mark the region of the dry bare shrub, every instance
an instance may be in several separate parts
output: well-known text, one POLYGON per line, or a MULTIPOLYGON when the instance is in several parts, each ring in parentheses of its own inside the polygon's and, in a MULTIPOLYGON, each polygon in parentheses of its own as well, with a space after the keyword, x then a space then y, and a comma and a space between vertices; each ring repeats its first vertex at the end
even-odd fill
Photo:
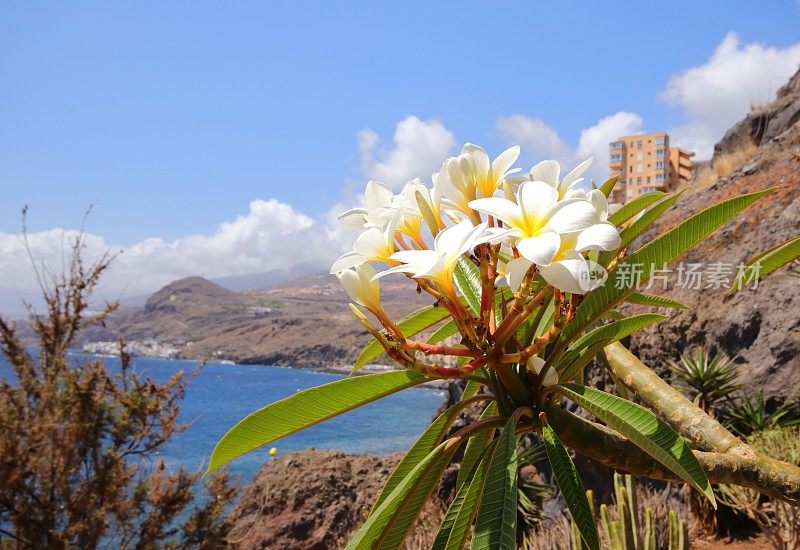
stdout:
POLYGON ((208 481, 209 497, 192 511, 182 525, 177 521, 194 499, 194 488, 199 475, 183 468, 171 472, 161 460, 155 461, 158 450, 175 434, 185 428, 176 420, 187 380, 181 371, 164 383, 140 378, 131 367, 131 357, 122 351, 120 370, 109 370, 103 361, 77 361, 68 353, 82 327, 104 321, 117 305, 109 303, 99 314, 88 311, 90 296, 112 260, 107 254, 90 266, 83 262, 84 243, 82 236, 72 242, 63 273, 57 275, 44 268, 36 269, 45 304, 44 314, 32 316, 31 328, 36 340, 33 348, 20 338, 15 324, 0 316, 0 351, 10 365, 11 379, 0 379, 0 547, 64 549, 69 548, 91 549, 101 546, 120 548, 218 548, 224 546, 228 525, 224 518, 226 505, 236 493, 224 474, 208 481))
POLYGON ((746 145, 732 152, 722 154, 714 158, 710 164, 699 169, 691 185, 693 189, 700 190, 707 189, 718 180, 729 175, 741 167, 754 156, 758 148, 755 143, 749 142, 746 145))

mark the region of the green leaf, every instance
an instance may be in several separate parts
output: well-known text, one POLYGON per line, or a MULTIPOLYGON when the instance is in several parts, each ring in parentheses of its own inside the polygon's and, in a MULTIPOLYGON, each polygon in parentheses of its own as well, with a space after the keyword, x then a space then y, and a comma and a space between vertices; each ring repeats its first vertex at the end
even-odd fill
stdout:
POLYGON ((562 380, 568 380, 574 375, 574 371, 571 367, 583 351, 602 342, 605 345, 623 339, 637 331, 668 318, 664 315, 648 313, 628 317, 602 325, 588 332, 574 342, 570 348, 555 362, 555 367, 563 376, 562 380))
POLYGON ((483 495, 476 521, 472 546, 473 550, 491 549, 516 550, 517 491, 517 440, 515 432, 515 417, 511 417, 507 422, 500 435, 490 463, 483 495))
POLYGON ((625 302, 641 305, 656 307, 663 307, 675 309, 691 309, 690 307, 678 301, 664 296, 634 292, 625 299, 625 302))
POLYGON ((463 255, 459 259, 455 268, 454 277, 455 286, 463 297, 474 315, 479 316, 480 312, 482 285, 479 271, 473 262, 463 255))
POLYGON ((481 452, 477 460, 473 465, 467 475, 463 485, 458 489, 455 497, 443 519, 436 537, 432 545, 432 550, 443 550, 456 549, 461 550, 468 535, 470 526, 476 511, 489 463, 485 456, 490 455, 490 448, 486 447, 481 452))
POLYGON ((452 444, 448 450, 446 441, 438 446, 413 468, 411 472, 401 481, 376 510, 372 512, 365 523, 354 534, 345 547, 349 550, 363 550, 376 548, 389 549, 399 547, 425 501, 458 447, 452 444))
POLYGON ((257 410, 238 422, 217 443, 212 453, 206 475, 227 462, 259 447, 348 411, 404 389, 418 385, 428 380, 424 375, 410 370, 400 370, 347 378, 302 391, 257 410))
MULTIPOLYGON (((465 480, 467 474, 480 455, 483 450, 491 441, 493 432, 490 430, 477 435, 475 435, 468 439, 457 476, 456 487, 458 491, 461 488, 465 480)), ((487 406, 482 413, 479 420, 482 420, 497 414, 497 403, 492 400, 487 406)))
POLYGON ((600 550, 599 538, 595 521, 591 511, 586 492, 572 460, 567 451, 552 428, 545 422, 542 427, 542 438, 544 442, 547 455, 553 471, 554 476, 572 517, 573 521, 586 544, 591 550, 600 550))
POLYGON ((616 255, 617 251, 625 248, 637 237, 645 231, 649 227, 682 195, 683 191, 664 197, 653 206, 647 210, 637 219, 621 231, 620 236, 622 243, 618 249, 614 251, 609 251, 601 253, 597 261, 602 265, 607 266, 611 259, 616 255))
POLYGON ((419 437, 406 453, 390 475, 372 508, 374 511, 419 462, 431 452, 443 439, 456 419, 464 408, 463 400, 447 409, 437 417, 419 437))
POLYGON ((644 407, 616 396, 579 384, 561 384, 555 387, 562 394, 620 433, 707 497, 716 509, 716 501, 707 477, 686 441, 677 434, 668 424, 644 407))
MULTIPOLYGON (((422 308, 410 314, 397 323, 398 328, 402 331, 405 336, 412 336, 432 326, 446 318, 449 314, 445 308, 431 305, 422 308)), ((377 340, 372 339, 364 348, 355 363, 352 372, 355 372, 385 351, 383 347, 377 340)))
POLYGON ((447 338, 457 333, 458 331, 457 325, 452 318, 440 327, 427 339, 427 343, 432 344, 438 343, 447 338))
POLYGON ((615 176, 608 179, 600 188, 601 192, 607 197, 610 195, 619 179, 619 176, 615 176))
POLYGON ((720 202, 692 216, 679 225, 634 252, 614 268, 609 274, 608 280, 601 286, 589 293, 578 308, 574 319, 567 325, 562 333, 561 341, 569 341, 575 336, 636 290, 636 286, 647 281, 653 269, 658 269, 701 241, 731 218, 772 189, 740 196, 720 202), (639 278, 631 276, 626 279, 626 275, 632 275, 635 271, 642 270, 639 278))
POLYGON ((741 269, 736 279, 730 289, 733 292, 740 290, 745 286, 768 275, 778 269, 800 257, 800 237, 797 237, 772 248, 760 254, 747 262, 744 269, 741 269))
POLYGON ((640 196, 633 200, 625 204, 618 210, 607 218, 609 222, 617 226, 621 225, 652 204, 665 196, 665 192, 655 191, 640 196))

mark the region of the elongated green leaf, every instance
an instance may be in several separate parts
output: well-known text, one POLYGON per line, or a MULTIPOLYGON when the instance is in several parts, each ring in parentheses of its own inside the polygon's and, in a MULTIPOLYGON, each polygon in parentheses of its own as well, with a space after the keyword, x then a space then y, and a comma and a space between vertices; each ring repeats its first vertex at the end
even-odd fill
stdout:
POLYGON ((472 550, 516 550, 517 489, 517 440, 515 432, 515 418, 511 417, 507 422, 500 435, 490 463, 483 496, 476 520, 472 545, 472 550))
POLYGON ((412 469, 440 443, 464 407, 461 401, 446 410, 437 417, 419 437, 406 453, 390 475, 377 499, 373 506, 374 511, 412 469))
MULTIPOLYGON (((490 430, 477 435, 468 439, 457 476, 456 487, 458 491, 461 488, 465 480, 467 474, 477 460, 483 450, 489 443, 492 438, 493 432, 490 430)), ((489 403, 480 416, 480 420, 497 415, 497 403, 493 401, 489 403)))
POLYGON ((600 188, 601 191, 607 198, 611 193, 619 180, 619 176, 614 176, 605 181, 600 188))
POLYGON ((565 366, 559 374, 559 380, 562 382, 576 381, 580 383, 584 381, 582 374, 584 368, 603 348, 611 342, 603 340, 583 349, 576 358, 570 361, 569 365, 565 366))
POLYGON ((466 257, 462 255, 459 259, 455 269, 454 280, 457 289, 464 298, 468 306, 474 315, 478 316, 480 312, 482 286, 479 271, 476 265, 466 257))
POLYGON ((633 200, 625 204, 618 210, 608 217, 608 221, 613 224, 618 226, 624 223, 649 206, 660 199, 665 196, 664 192, 655 191, 640 196, 633 200))
POLYGON ((427 381, 425 376, 414 371, 400 370, 347 378, 305 390, 271 404, 250 414, 235 425, 219 440, 212 453, 206 475, 223 464, 254 449, 338 415, 391 394, 427 381))
POLYGON ((579 384, 561 384, 555 387, 562 394, 620 433, 706 496, 715 508, 717 503, 706 475, 689 446, 668 424, 644 407, 616 396, 579 384))
POLYGON ((376 510, 371 513, 366 522, 354 534, 346 546, 347 550, 364 550, 376 548, 389 549, 399 547, 407 531, 410 527, 424 502, 458 446, 453 444, 448 450, 445 442, 438 446, 413 468, 411 472, 401 481, 376 510))
MULTIPOLYGON (((641 216, 631 223, 621 231, 620 236, 622 243, 617 250, 625 248, 649 227, 682 195, 683 191, 674 194, 668 195, 657 202, 654 206, 643 212, 641 216)), ((608 251, 600 254, 598 261, 601 265, 607 266, 611 259, 616 255, 617 251, 608 251)))
POLYGON ((729 291, 737 291, 752 283, 768 275, 776 270, 793 261, 800 258, 800 237, 796 237, 764 252, 748 261, 743 270, 741 269, 729 291))
POLYGON ((641 305, 656 307, 663 307, 675 309, 691 309, 690 307, 678 301, 664 296, 634 292, 625 299, 625 302, 641 305))
POLYGON ((720 202, 692 216, 676 227, 640 248, 626 258, 611 271, 606 283, 589 293, 578 308, 574 319, 567 325, 562 333, 562 341, 568 341, 636 290, 638 285, 647 281, 654 269, 660 269, 662 265, 671 261, 702 240, 728 220, 771 190, 772 189, 740 196, 720 202))
POLYGON ((467 475, 464 484, 458 489, 455 497, 443 519, 436 537, 432 545, 432 550, 446 550, 450 548, 462 548, 477 507, 479 493, 482 492, 483 482, 489 461, 485 460, 489 448, 487 446, 481 453, 467 475))
POLYGON ((456 324, 454 320, 451 319, 435 330, 432 335, 427 339, 427 343, 434 344, 438 343, 447 338, 459 332, 456 324))
MULTIPOLYGON (((432 305, 422 308, 410 314, 397 323, 398 328, 402 331, 405 336, 412 336, 432 326, 446 318, 449 314, 445 308, 432 305)), ((353 372, 357 371, 372 360, 379 356, 384 350, 380 343, 373 338, 365 347, 355 362, 353 372)))
POLYGON ((542 427, 542 438, 544 442, 547 455, 553 471, 554 476, 572 517, 573 521, 586 544, 591 550, 600 550, 599 538, 596 525, 585 490, 574 464, 565 448, 554 431, 548 424, 544 423, 542 427))
POLYGON ((564 380, 569 380, 571 377, 569 373, 570 367, 584 350, 601 342, 608 344, 625 338, 635 332, 667 318, 665 315, 647 313, 628 317, 602 325, 590 331, 575 341, 565 353, 559 358, 555 364, 556 369, 564 375, 564 380))

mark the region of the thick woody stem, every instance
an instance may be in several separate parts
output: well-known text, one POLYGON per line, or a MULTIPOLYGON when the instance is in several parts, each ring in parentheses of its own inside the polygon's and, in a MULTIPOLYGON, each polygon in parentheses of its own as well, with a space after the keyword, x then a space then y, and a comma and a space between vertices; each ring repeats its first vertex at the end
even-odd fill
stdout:
MULTIPOLYGON (((667 481, 682 481, 679 477, 625 438, 606 427, 584 419, 558 407, 552 407, 547 410, 547 419, 563 443, 586 457, 622 472, 667 481)), ((762 453, 754 452, 749 457, 728 453, 693 451, 712 484, 728 483, 750 488, 770 497, 785 501, 800 506, 800 468, 771 458, 762 453)))
POLYGON ((519 325, 538 307, 548 298, 551 291, 551 287, 547 287, 541 291, 522 307, 516 297, 508 313, 497 330, 494 340, 499 348, 513 335, 519 325))
POLYGON ((500 361, 503 363, 522 363, 545 348, 561 331, 561 327, 554 325, 549 328, 547 332, 538 338, 536 338, 532 344, 519 352, 511 354, 505 354, 500 357, 500 361))
POLYGON ((689 400, 680 392, 661 379, 656 373, 646 366, 620 343, 614 343, 605 347, 600 356, 605 362, 611 373, 623 384, 631 390, 647 405, 679 433, 687 438, 698 448, 705 451, 733 454, 750 459, 754 457, 756 453, 753 449, 732 434, 718 422, 689 400))

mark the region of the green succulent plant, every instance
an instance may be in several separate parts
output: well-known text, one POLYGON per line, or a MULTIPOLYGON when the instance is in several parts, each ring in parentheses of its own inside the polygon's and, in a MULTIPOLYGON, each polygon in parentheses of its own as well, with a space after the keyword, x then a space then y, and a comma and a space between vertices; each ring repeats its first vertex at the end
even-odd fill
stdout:
POLYGON ((731 398, 732 394, 743 386, 738 381, 738 369, 733 360, 721 352, 711 355, 707 353, 703 347, 697 345, 692 353, 681 354, 679 362, 670 361, 668 365, 674 381, 678 381, 686 386, 689 394, 693 396, 694 403, 707 413, 713 413, 715 409, 731 398))

